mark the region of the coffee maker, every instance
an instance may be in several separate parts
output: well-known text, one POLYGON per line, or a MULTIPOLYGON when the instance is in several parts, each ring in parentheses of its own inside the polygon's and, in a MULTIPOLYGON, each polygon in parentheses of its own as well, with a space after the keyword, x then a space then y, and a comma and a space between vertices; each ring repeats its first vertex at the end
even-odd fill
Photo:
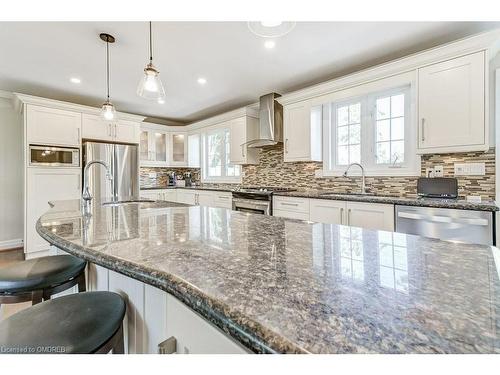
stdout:
POLYGON ((184 175, 185 186, 190 186, 188 187, 192 186, 192 176, 191 172, 185 172, 184 175))
POLYGON ((173 171, 169 171, 168 173, 167 171, 168 181, 168 186, 175 186, 176 184, 176 173, 173 171))

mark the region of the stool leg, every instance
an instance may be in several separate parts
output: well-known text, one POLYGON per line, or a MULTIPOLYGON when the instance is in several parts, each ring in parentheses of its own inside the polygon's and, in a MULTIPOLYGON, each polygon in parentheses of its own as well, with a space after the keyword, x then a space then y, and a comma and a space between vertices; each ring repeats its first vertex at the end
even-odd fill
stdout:
POLYGON ((120 327, 119 331, 117 332, 116 343, 112 350, 112 353, 115 354, 124 354, 124 346, 123 327, 123 323, 120 327))
POLYGON ((86 287, 85 272, 83 272, 78 276, 77 280, 78 290, 79 293, 84 292, 86 291, 86 287))
POLYGON ((32 296, 31 301, 32 299, 32 305, 35 305, 42 302, 43 296, 43 291, 41 290, 37 290, 32 292, 32 296))

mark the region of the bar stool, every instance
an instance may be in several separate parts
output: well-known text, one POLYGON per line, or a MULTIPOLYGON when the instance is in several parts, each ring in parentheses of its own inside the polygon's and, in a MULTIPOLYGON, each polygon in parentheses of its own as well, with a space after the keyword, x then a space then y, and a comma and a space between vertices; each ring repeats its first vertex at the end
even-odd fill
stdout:
POLYGON ((9 354, 69 354, 73 353, 88 354, 93 353, 105 354, 111 351, 115 354, 124 354, 123 329, 122 324, 126 309, 125 302, 119 294, 110 292, 84 292, 65 296, 40 303, 30 307, 15 314, 0 323, 0 353, 9 354))
POLYGON ((52 295, 78 285, 78 291, 83 293, 86 289, 85 284, 85 272, 86 261, 80 259, 70 255, 59 255, 36 258, 17 263, 0 268, 0 305, 4 304, 31 301, 33 305, 49 299, 52 295))

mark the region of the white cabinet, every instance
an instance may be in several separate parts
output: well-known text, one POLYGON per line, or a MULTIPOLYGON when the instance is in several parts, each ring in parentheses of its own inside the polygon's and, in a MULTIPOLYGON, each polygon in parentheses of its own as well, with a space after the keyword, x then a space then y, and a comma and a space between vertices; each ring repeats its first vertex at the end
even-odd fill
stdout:
POLYGON ((160 200, 173 202, 177 202, 177 190, 175 189, 154 189, 150 190, 141 190, 140 195, 142 198, 154 200, 160 200))
POLYGON ((105 121, 98 115, 87 114, 83 114, 82 125, 82 138, 92 140, 96 140, 125 143, 139 143, 139 132, 140 124, 132 121, 120 120, 111 122, 105 121))
POLYGON ((183 167, 187 166, 188 162, 187 157, 188 159, 188 154, 187 133, 170 133, 170 145, 169 149, 170 151, 170 155, 169 166, 178 166, 183 167))
POLYGON ((47 212, 50 208, 48 202, 55 200, 64 200, 79 199, 81 195, 81 170, 78 168, 48 168, 32 167, 27 169, 27 179, 25 222, 25 243, 24 250, 28 258, 48 255, 50 248, 50 244, 41 238, 37 233, 35 228, 36 223, 40 216, 47 212))
POLYGON ((252 148, 248 148, 246 144, 249 141, 256 139, 258 136, 258 119, 248 116, 244 116, 229 121, 230 137, 230 163, 239 165, 246 164, 258 164, 258 149, 252 148))
POLYGON ((177 202, 180 203, 188 204, 193 205, 197 204, 197 200, 196 193, 195 191, 186 189, 178 189, 177 192, 177 202))
POLYGON ((394 205, 390 204, 383 204, 359 202, 347 202, 346 207, 346 225, 376 230, 394 231, 394 205))
POLYGON ((177 202, 177 190, 175 189, 166 189, 162 191, 162 200, 173 202, 177 202))
POLYGON ((273 199, 273 216, 295 219, 302 220, 309 220, 309 199, 305 198, 291 197, 287 197, 275 196, 273 199))
POLYGON ((318 105, 314 106, 310 101, 304 101, 284 106, 284 162, 309 161, 322 161, 322 106, 318 105))
POLYGON ((26 119, 27 143, 30 144, 78 146, 81 144, 81 134, 82 118, 80 113, 70 111, 31 105, 27 105, 26 114, 26 119))
POLYGON ((418 70, 418 149, 420 153, 483 151, 488 149, 488 117, 485 113, 485 107, 487 94, 485 87, 486 76, 485 65, 485 51, 476 53, 423 67, 418 70))
POLYGON ((394 205, 362 202, 355 202, 338 200, 312 199, 291 197, 275 196, 273 199, 273 216, 304 220, 308 220, 321 223, 346 225, 360 227, 368 229, 394 231, 394 205))
POLYGON ((201 164, 201 141, 199 132, 194 134, 188 134, 188 167, 193 168, 200 168, 201 164))
POLYGON ((230 192, 213 191, 212 194, 212 207, 217 207, 221 208, 232 209, 232 193, 230 192))
POLYGON ((330 224, 345 224, 346 202, 342 201, 329 200, 321 199, 310 199, 310 220, 316 222, 330 224))
POLYGON ((144 352, 144 308, 144 283, 118 273, 113 271, 109 271, 108 282, 109 291, 120 294, 126 300, 126 312, 123 325, 124 331, 125 353, 134 354, 144 352))
POLYGON ((148 125, 143 123, 140 132, 140 160, 141 166, 164 167, 168 166, 170 135, 166 130, 158 128, 158 125, 148 125))

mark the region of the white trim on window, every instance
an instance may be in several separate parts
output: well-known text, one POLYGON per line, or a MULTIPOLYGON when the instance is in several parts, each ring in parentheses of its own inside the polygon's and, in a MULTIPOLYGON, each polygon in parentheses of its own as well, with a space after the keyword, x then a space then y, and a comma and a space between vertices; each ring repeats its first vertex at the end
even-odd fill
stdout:
POLYGON ((217 128, 213 128, 201 134, 202 140, 201 145, 202 149, 201 178, 202 182, 207 183, 233 183, 237 184, 242 182, 242 170, 241 166, 227 163, 230 144, 230 128, 218 127, 217 128), (222 150, 220 157, 221 161, 221 176, 208 176, 209 167, 208 164, 209 160, 208 155, 208 137, 217 133, 223 133, 223 143, 221 148, 222 150), (234 167, 239 171, 239 176, 228 176, 227 174, 229 166, 234 167))
MULTIPOLYGON (((416 133, 414 121, 415 115, 415 91, 413 81, 405 85, 354 97, 322 105, 323 107, 324 160, 322 171, 316 172, 316 177, 341 176, 348 165, 339 164, 337 160, 338 152, 337 134, 338 135, 337 113, 338 109, 361 102, 361 135, 361 163, 364 167, 366 175, 371 176, 419 176, 421 173, 420 156, 416 154, 416 133), (376 147, 376 103, 377 99, 394 96, 398 94, 404 94, 404 144, 404 163, 377 164, 376 147)), ((355 169, 352 174, 360 173, 355 169)))

